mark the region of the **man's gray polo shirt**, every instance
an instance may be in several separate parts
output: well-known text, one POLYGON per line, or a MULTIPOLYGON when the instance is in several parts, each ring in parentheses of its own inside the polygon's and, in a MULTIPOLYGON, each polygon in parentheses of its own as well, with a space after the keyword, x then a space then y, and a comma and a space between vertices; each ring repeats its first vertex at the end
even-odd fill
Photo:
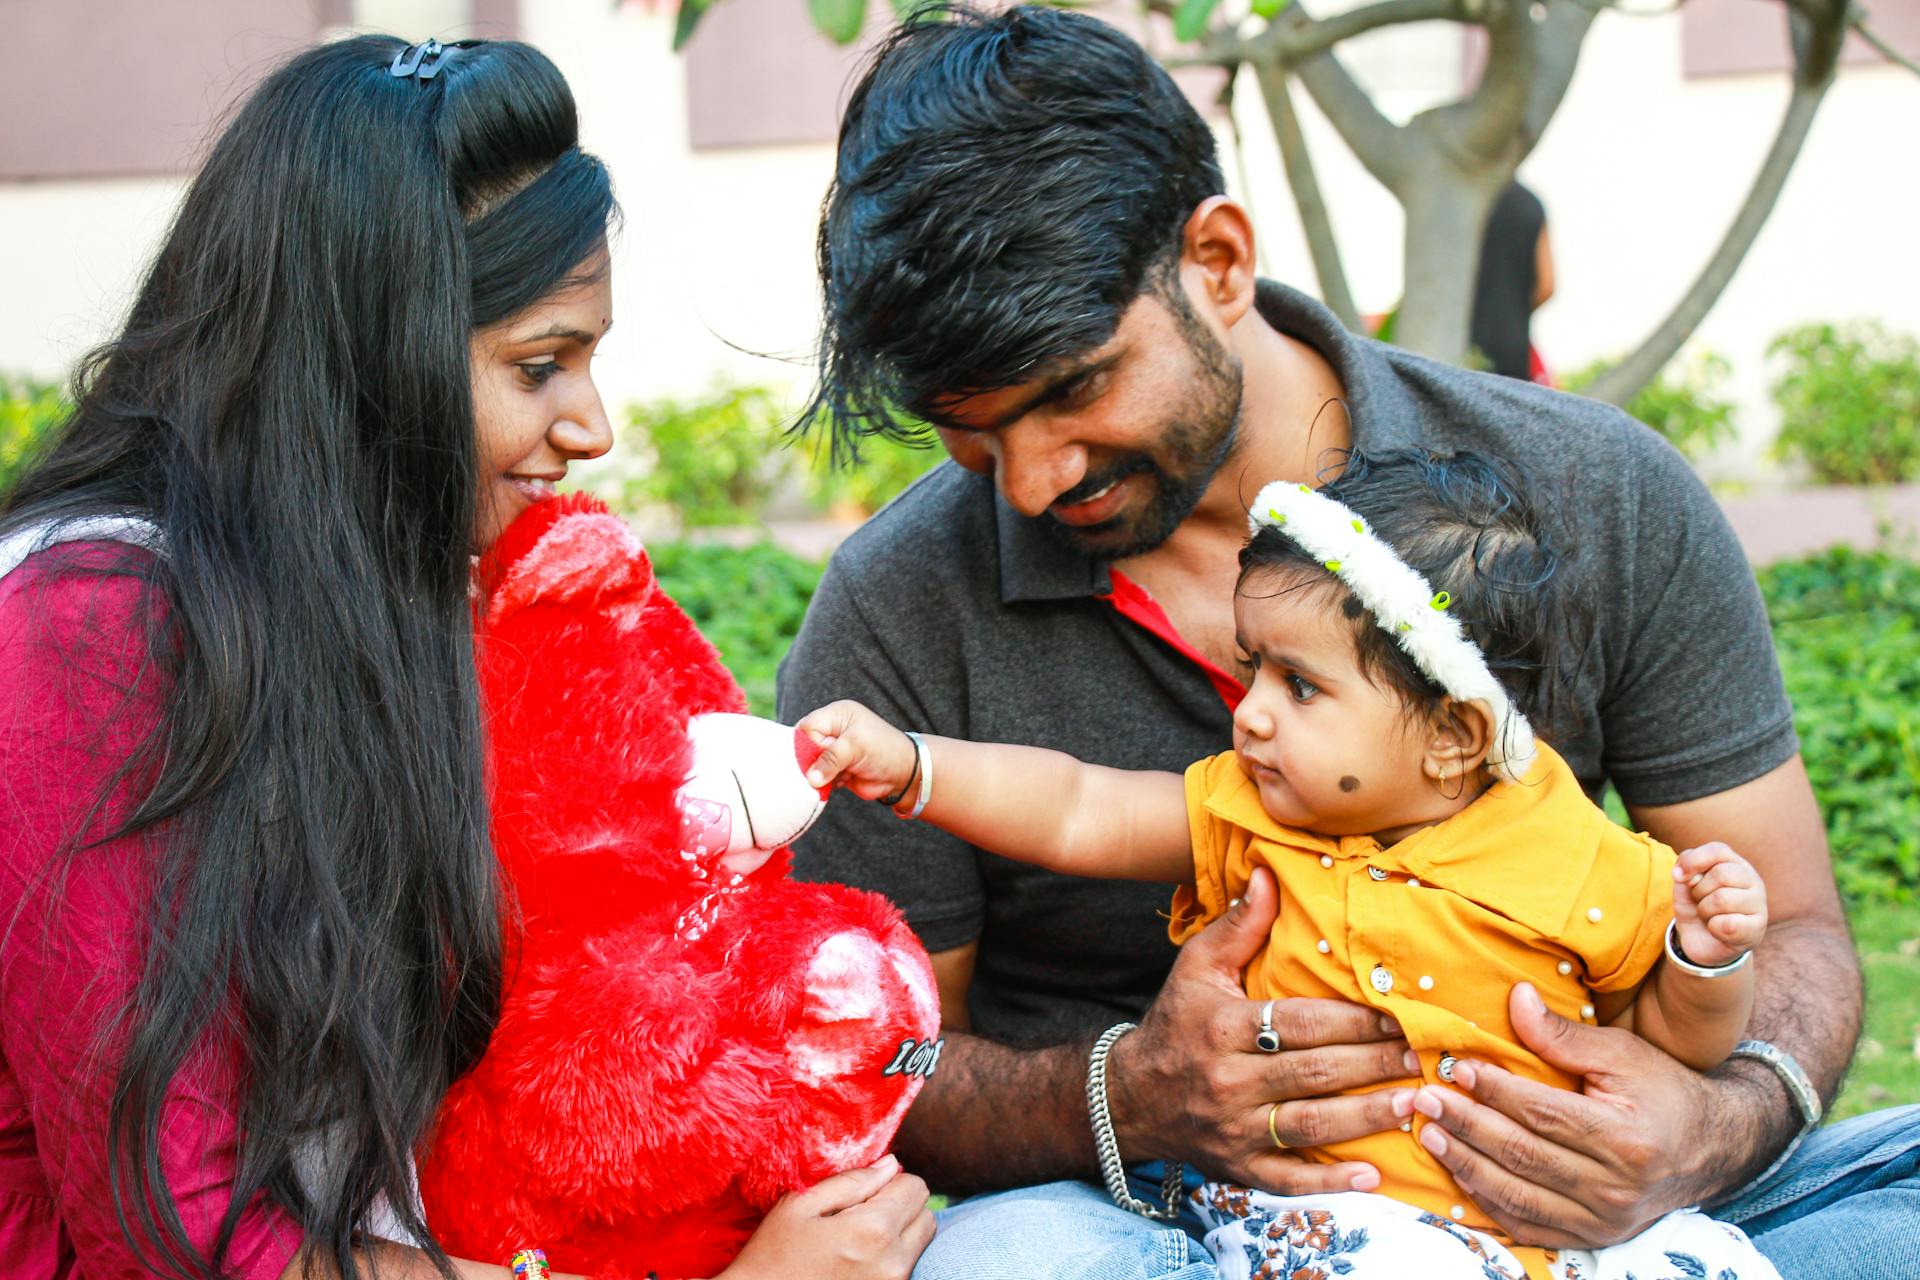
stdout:
MULTIPOLYGON (((1462 371, 1348 334, 1322 306, 1297 292, 1263 282, 1257 304, 1270 324, 1325 354, 1345 386, 1356 448, 1472 450, 1510 459, 1536 480, 1535 503, 1558 517, 1585 579, 1594 622, 1576 682, 1580 729, 1554 743, 1592 792, 1610 782, 1629 802, 1656 806, 1710 795, 1759 777, 1798 750, 1760 597, 1745 559, 1716 505, 1678 455, 1653 433, 1613 408, 1507 379, 1462 371)), ((1046 746, 1118 768, 1176 770, 1230 745, 1230 711, 1201 668, 1111 604, 1109 571, 998 502, 991 481, 947 463, 931 472, 855 534, 834 557, 780 675, 779 715, 789 722, 834 698, 858 698, 898 725, 948 736, 1046 746)), ((873 887, 898 902, 930 951, 980 942, 970 1006, 976 1032, 1016 1043, 1053 1041, 1138 1015, 1158 990, 1174 955, 1164 929, 1167 887, 1060 876, 981 852, 927 825, 903 823, 884 808, 839 792, 795 852, 800 876, 873 887)))

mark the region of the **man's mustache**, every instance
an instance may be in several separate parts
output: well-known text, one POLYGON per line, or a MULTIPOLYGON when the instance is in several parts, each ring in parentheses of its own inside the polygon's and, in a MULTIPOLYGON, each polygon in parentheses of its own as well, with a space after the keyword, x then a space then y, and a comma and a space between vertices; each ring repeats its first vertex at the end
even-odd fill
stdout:
POLYGON ((1159 469, 1152 459, 1143 454, 1133 454, 1084 479, 1081 483, 1054 499, 1053 506, 1071 506, 1087 500, 1118 481, 1139 473, 1157 473, 1159 469))

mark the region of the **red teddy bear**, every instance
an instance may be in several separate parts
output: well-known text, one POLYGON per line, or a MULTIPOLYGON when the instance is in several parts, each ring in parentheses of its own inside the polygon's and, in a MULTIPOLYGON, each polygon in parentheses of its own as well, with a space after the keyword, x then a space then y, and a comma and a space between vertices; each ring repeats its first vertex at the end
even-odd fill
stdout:
POLYGON ((926 955, 891 905, 871 892, 792 881, 784 842, 805 828, 822 803, 801 775, 815 750, 791 731, 740 716, 746 701, 712 647, 657 585, 647 556, 624 522, 578 494, 537 504, 504 534, 481 566, 476 599, 478 671, 487 732, 493 833, 512 921, 502 1016, 483 1061, 449 1093, 419 1170, 427 1221, 451 1255, 503 1262, 518 1248, 543 1247, 554 1270, 618 1278, 711 1276, 724 1268, 779 1196, 881 1156, 938 1055, 938 997, 926 955))

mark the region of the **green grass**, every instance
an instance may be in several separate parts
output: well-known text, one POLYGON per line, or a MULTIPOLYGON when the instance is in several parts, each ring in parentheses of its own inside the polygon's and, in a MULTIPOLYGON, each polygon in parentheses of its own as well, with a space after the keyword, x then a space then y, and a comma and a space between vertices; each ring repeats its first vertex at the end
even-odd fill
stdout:
POLYGON ((1838 1119, 1885 1107, 1920 1102, 1920 909, 1907 905, 1873 903, 1854 905, 1850 917, 1866 983, 1866 1014, 1864 1031, 1852 1069, 1830 1114, 1838 1119))

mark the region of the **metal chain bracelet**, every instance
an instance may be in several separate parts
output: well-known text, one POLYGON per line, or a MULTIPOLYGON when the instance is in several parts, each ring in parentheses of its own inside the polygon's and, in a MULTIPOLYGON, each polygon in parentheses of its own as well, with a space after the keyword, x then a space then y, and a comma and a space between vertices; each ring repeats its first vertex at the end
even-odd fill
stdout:
POLYGON ((1172 1222, 1180 1217, 1184 1178, 1184 1164, 1168 1161, 1163 1181, 1164 1209, 1133 1197, 1128 1188, 1125 1168, 1120 1158, 1108 1103, 1106 1077, 1107 1060, 1113 1045, 1123 1035, 1135 1029, 1137 1024, 1124 1022, 1107 1029, 1097 1040, 1090 1055, 1086 1087, 1091 1126, 1103 1178, 1113 1202, 1122 1208, 1154 1220, 1172 1222))

